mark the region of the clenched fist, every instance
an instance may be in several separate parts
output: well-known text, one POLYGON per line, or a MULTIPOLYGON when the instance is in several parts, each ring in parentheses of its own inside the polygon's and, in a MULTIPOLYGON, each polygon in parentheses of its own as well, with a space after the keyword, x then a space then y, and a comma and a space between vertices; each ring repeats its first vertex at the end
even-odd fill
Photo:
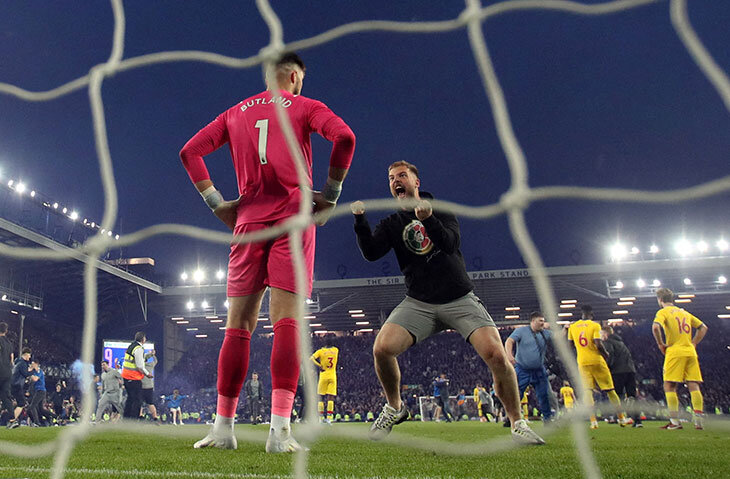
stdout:
POLYGON ((350 204, 352 213, 355 215, 360 215, 365 213, 365 207, 364 202, 360 201, 356 201, 350 204))

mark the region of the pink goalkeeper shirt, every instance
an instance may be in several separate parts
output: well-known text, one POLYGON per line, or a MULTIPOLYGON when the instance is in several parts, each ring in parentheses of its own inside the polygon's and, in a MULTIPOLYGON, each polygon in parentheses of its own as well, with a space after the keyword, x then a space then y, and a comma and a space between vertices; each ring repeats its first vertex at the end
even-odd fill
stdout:
POLYGON ((314 131, 333 143, 329 166, 341 168, 349 168, 354 153, 355 137, 351 129, 322 102, 282 91, 272 97, 271 92, 265 91, 243 101, 221 114, 189 140, 180 152, 181 159, 193 183, 210 178, 203 157, 228 143, 237 177, 239 192, 243 197, 238 209, 237 224, 266 222, 288 217, 298 212, 300 199, 299 183, 294 162, 276 116, 275 103, 281 104, 289 116, 298 143, 307 166, 308 186, 312 186, 312 157, 310 136, 314 131))

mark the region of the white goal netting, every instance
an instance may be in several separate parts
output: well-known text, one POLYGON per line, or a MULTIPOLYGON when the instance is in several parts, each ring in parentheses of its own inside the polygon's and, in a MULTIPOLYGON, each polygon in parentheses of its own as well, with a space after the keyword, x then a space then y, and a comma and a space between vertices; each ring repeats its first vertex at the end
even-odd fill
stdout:
MULTIPOLYGON (((381 31, 408 33, 443 32, 465 28, 491 109, 500 143, 506 155, 511 175, 511 185, 496 204, 472 207, 441 201, 434 201, 434 207, 465 217, 484 219, 504 214, 508 219, 511 234, 529 269, 543 310, 552 327, 557 328, 556 301, 540 255, 526 226, 525 209, 533 202, 555 199, 592 200, 655 203, 673 203, 706 197, 730 190, 730 176, 680 190, 654 192, 637 190, 567 186, 530 187, 525 156, 513 130, 508 107, 495 71, 481 26, 488 19, 505 13, 529 10, 552 10, 574 15, 610 15, 655 3, 667 5, 669 18, 682 43, 730 111, 730 82, 701 42, 689 22, 686 0, 620 0, 589 4, 560 0, 510 0, 483 7, 479 0, 467 0, 465 8, 458 17, 450 20, 424 22, 364 21, 345 24, 309 38, 289 43, 283 41, 283 25, 268 0, 257 0, 256 4, 270 31, 270 38, 257 55, 247 58, 234 58, 205 51, 167 51, 125 58, 125 12, 121 0, 111 0, 115 21, 112 50, 107 61, 90 67, 88 74, 48 91, 32 92, 15 85, 0 82, 0 92, 31 102, 50 101, 82 89, 87 89, 92 111, 95 140, 105 201, 101 229, 112 230, 117 218, 118 196, 101 92, 105 79, 127 71, 155 64, 196 61, 232 68, 247 68, 272 62, 284 51, 302 51, 358 32, 381 31)), ((81 360, 88 365, 93 364, 97 319, 97 269, 93 263, 109 249, 129 245, 158 235, 173 234, 228 245, 231 239, 229 234, 180 224, 159 224, 121 237, 117 242, 102 234, 93 237, 76 251, 87 255, 84 278, 85 290, 85 311, 81 360)), ((28 457, 55 456, 51 477, 55 479, 64 477, 69 457, 75 446, 90 435, 94 393, 91 383, 84 393, 81 424, 64 429, 55 440, 30 448, 6 441, 0 442, 0 448, 6 454, 28 457)), ((300 243, 301 233, 313 220, 310 209, 311 193, 304 187, 301 212, 279 227, 235 239, 241 242, 261 241, 290 231, 299 292, 304 290, 305 276, 300 243)), ((392 441, 407 447, 438 451, 442 454, 493 454, 514 446, 508 437, 475 444, 457 444, 395 435, 392 441)), ((577 413, 570 422, 585 476, 594 479, 602 476, 591 452, 583 415, 577 413)), ((69 260, 70 255, 54 251, 0 245, 0 255, 29 260, 69 260)), ((310 422, 297 431, 299 440, 309 445, 323 434, 362 439, 366 437, 336 428, 325 429, 318 426, 310 407, 310 422)), ((287 117, 281 107, 277 111, 294 158, 302 185, 307 185, 304 165, 287 117)), ((570 360, 566 341, 558 340, 555 345, 575 384, 581 384, 574 360, 570 360)), ((293 474, 300 478, 307 477, 308 452, 296 455, 293 474)), ((392 210, 397 206, 394 200, 374 199, 366 201, 368 210, 392 210)), ((307 328, 301 330, 303 362, 312 354, 307 328)), ((339 205, 334 213, 334 217, 350 214, 349 205, 339 205)), ((306 381, 308 397, 314 401, 314 377, 306 381)), ((263 436, 250 432, 236 432, 250 439, 263 441, 263 436)), ((117 427, 130 430, 139 428, 136 424, 117 427)), ((155 432, 152 428, 150 434, 172 434, 168 430, 155 432)), ((303 297, 299 319, 305 314, 303 297)))

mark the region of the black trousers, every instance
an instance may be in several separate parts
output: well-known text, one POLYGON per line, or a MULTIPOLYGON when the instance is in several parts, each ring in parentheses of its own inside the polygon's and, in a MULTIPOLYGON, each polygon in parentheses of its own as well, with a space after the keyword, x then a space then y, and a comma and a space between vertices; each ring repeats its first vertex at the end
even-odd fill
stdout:
POLYGON ((626 373, 617 373, 612 375, 615 391, 621 400, 626 404, 627 408, 635 410, 630 415, 636 423, 641 423, 640 415, 637 410, 636 399, 637 392, 636 385, 635 373, 628 372, 626 373))
POLYGON ((11 413, 13 412, 13 406, 11 394, 11 390, 10 386, 12 377, 8 376, 7 378, 0 378, 0 410, 4 409, 11 413))
POLYGON ((257 397, 258 398, 249 398, 249 404, 250 410, 251 420, 253 424, 257 424, 261 415, 261 399, 257 397))
POLYGON ((32 420, 36 424, 41 425, 41 418, 49 422, 55 415, 45 407, 46 391, 35 390, 28 408, 28 412, 32 420))
POLYGON ((135 419, 139 419, 139 414, 142 403, 142 387, 141 380, 134 380, 124 379, 124 385, 127 392, 127 398, 124 409, 123 416, 124 418, 135 419))
POLYGON ((636 398, 636 386, 635 373, 628 372, 626 373, 617 373, 612 375, 616 393, 623 401, 625 393, 626 398, 636 398))

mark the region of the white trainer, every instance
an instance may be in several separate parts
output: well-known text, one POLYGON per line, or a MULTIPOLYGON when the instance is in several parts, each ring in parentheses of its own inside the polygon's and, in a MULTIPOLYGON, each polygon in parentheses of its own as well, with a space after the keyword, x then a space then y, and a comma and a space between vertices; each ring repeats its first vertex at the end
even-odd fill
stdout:
POLYGON ((290 430, 287 426, 277 433, 272 427, 270 430, 265 449, 267 453, 285 453, 294 452, 302 450, 309 450, 302 446, 295 440, 291 434, 290 430))
POLYGON ((371 427, 369 433, 369 438, 376 441, 384 439, 391 431, 392 427, 409 419, 410 413, 402 402, 400 410, 397 410, 386 403, 371 427))
POLYGON ((524 419, 516 421, 512 428, 511 434, 514 441, 519 444, 526 445, 544 445, 545 441, 533 431, 524 419))
POLYGON ((214 447, 222 449, 237 449, 237 440, 232 430, 227 434, 216 431, 213 427, 206 437, 196 442, 193 447, 197 449, 209 447, 214 447))

